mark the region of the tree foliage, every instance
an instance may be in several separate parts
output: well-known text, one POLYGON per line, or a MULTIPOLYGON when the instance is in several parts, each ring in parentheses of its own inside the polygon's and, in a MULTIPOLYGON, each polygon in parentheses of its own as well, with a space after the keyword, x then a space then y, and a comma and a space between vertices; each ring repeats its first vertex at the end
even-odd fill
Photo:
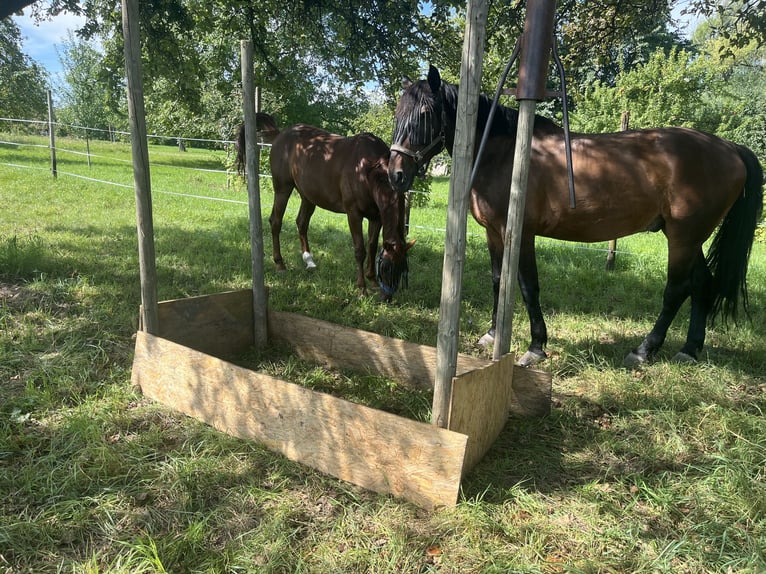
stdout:
POLYGON ((32 118, 39 119, 47 117, 47 87, 48 79, 47 72, 35 62, 23 53, 22 41, 20 31, 17 25, 10 19, 0 20, 0 114, 12 118, 32 118))
MULTIPOLYGON (((181 136, 228 137, 240 119, 239 39, 251 39, 255 47, 255 82, 263 88, 263 110, 275 114, 282 125, 298 122, 312 123, 342 133, 353 130, 370 105, 367 87, 378 85, 389 105, 398 97, 401 75, 418 76, 427 62, 437 64, 447 80, 458 80, 465 13, 465 0, 372 0, 366 3, 349 0, 208 0, 139 0, 144 83, 150 129, 171 130, 181 136)), ((673 29, 670 13, 680 0, 588 0, 558 0, 556 16, 557 44, 567 72, 571 92, 600 90, 615 86, 617 78, 651 62, 658 50, 668 53, 679 47, 693 50, 673 29)), ((120 12, 113 0, 38 0, 32 8, 41 18, 66 10, 84 14, 87 21, 80 33, 83 38, 99 37, 103 49, 100 78, 107 80, 112 102, 124 89, 124 67, 120 12)), ((483 89, 490 94, 523 28, 525 2, 490 2, 483 89)), ((689 14, 720 14, 720 27, 729 37, 727 46, 739 46, 734 40, 754 36, 764 43, 762 0, 738 1, 692 0, 686 4, 689 14)))
POLYGON ((60 123, 97 129, 103 131, 90 133, 90 137, 106 138, 111 127, 123 129, 128 125, 124 110, 126 105, 124 92, 113 93, 103 79, 102 70, 102 60, 100 52, 89 42, 77 37, 70 31, 67 38, 58 49, 59 57, 63 67, 63 81, 56 87, 60 102, 57 116, 60 123))
POLYGON ((646 63, 629 70, 624 70, 617 75, 614 87, 601 81, 588 88, 576 101, 576 111, 571 117, 573 128, 580 131, 593 132, 618 131, 622 112, 630 112, 630 128, 677 126, 693 127, 708 131, 716 131, 721 121, 714 111, 700 105, 701 96, 720 82, 711 72, 704 61, 694 61, 690 53, 683 50, 673 49, 667 54, 661 49, 657 49, 646 63))

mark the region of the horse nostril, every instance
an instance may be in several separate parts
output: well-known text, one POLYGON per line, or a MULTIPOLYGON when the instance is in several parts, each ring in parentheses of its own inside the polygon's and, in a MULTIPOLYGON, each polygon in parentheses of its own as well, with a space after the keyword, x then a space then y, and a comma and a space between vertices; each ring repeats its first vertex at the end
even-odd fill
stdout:
POLYGON ((404 174, 402 170, 397 170, 395 173, 395 183, 400 186, 403 182, 404 178, 404 174))

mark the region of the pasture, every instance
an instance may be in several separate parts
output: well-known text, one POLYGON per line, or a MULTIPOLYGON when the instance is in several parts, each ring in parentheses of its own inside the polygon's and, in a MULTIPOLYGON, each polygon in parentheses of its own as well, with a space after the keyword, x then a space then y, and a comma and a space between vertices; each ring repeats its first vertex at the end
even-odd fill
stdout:
MULTIPOLYGON (((548 321, 550 358, 543 366, 553 372, 554 406, 549 418, 509 422, 494 447, 465 481, 457 508, 427 513, 410 504, 362 490, 289 461, 256 444, 232 438, 143 398, 129 383, 134 340, 138 319, 139 289, 134 197, 127 144, 91 142, 92 167, 80 156, 58 153, 59 178, 51 177, 45 148, 0 145, 0 572, 175 573, 477 573, 764 572, 766 558, 766 241, 754 244, 749 276, 752 321, 710 329, 700 364, 679 366, 668 361, 685 339, 689 303, 681 310, 657 361, 635 372, 621 368, 624 353, 639 343, 657 316, 664 281, 665 241, 660 235, 642 234, 618 241, 617 270, 606 274, 604 246, 538 241, 542 306, 548 321)), ((281 237, 287 272, 278 274, 271 259, 271 234, 265 234, 266 278, 272 307, 419 343, 435 346, 448 185, 439 179, 427 206, 412 211, 409 289, 398 293, 390 306, 357 294, 351 239, 345 217, 316 210, 309 233, 318 270, 304 271, 294 221, 298 202, 292 198, 281 237)), ((247 287, 251 279, 246 198, 243 184, 216 171, 222 169, 224 152, 151 146, 153 205, 160 301, 247 287)), ((390 379, 324 370, 273 347, 240 359, 270 374, 381 409, 428 421, 431 396, 404 390, 390 379)), ((474 345, 489 325, 492 301, 489 263, 483 231, 469 218, 459 351, 488 355, 474 345)), ((517 304, 512 347, 525 350, 529 334, 526 313, 517 304)), ((264 218, 271 209, 270 184, 262 179, 264 218)), ((44 144, 46 139, 8 135, 0 139, 44 144)), ((82 141, 62 140, 59 148, 84 149, 82 141)))

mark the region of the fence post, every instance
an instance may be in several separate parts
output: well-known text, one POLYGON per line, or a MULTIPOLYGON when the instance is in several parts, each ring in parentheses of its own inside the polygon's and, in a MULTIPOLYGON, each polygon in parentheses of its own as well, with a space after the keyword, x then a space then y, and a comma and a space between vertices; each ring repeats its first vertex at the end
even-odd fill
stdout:
POLYGON ((243 110, 245 130, 246 172, 249 203, 253 300, 254 342, 256 348, 263 348, 268 340, 268 316, 264 269, 264 252, 259 177, 260 146, 258 145, 256 119, 253 64, 253 42, 249 40, 241 40, 241 66, 243 97, 243 110))
POLYGON ((469 197, 468 189, 473 157, 480 86, 488 10, 488 2, 484 0, 468 0, 461 67, 453 160, 454 167, 450 183, 441 294, 438 325, 437 348, 432 415, 432 424, 445 429, 448 424, 453 379, 456 373, 458 349, 460 306, 469 197))
POLYGON ((57 177, 57 166, 55 142, 55 123, 52 99, 52 93, 50 89, 47 92, 48 118, 48 125, 51 159, 51 170, 54 177, 57 177))
POLYGON ((140 282, 141 288, 142 314, 141 318, 144 331, 150 334, 159 334, 157 279, 151 195, 151 186, 145 116, 143 84, 141 65, 141 48, 139 26, 139 9, 138 0, 124 0, 122 4, 122 17, 127 88, 127 98, 131 132, 130 136, 132 148, 134 183, 136 203, 140 282))

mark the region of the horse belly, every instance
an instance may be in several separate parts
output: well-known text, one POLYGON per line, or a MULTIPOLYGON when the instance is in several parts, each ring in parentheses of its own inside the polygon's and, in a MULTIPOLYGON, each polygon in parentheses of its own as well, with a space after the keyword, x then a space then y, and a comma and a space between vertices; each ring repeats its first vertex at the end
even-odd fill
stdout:
POLYGON ((344 213, 340 183, 331 171, 317 163, 311 163, 296 171, 293 176, 296 187, 301 196, 321 209, 338 213, 344 213))
POLYGON ((590 195, 582 187, 579 197, 575 187, 576 201, 575 207, 571 208, 568 202, 564 205, 549 205, 544 208, 528 209, 526 221, 535 229, 535 234, 556 239, 590 243, 610 240, 649 230, 656 231, 662 227, 662 216, 656 202, 643 201, 635 195, 632 200, 625 197, 623 203, 597 199, 603 194, 590 195))

